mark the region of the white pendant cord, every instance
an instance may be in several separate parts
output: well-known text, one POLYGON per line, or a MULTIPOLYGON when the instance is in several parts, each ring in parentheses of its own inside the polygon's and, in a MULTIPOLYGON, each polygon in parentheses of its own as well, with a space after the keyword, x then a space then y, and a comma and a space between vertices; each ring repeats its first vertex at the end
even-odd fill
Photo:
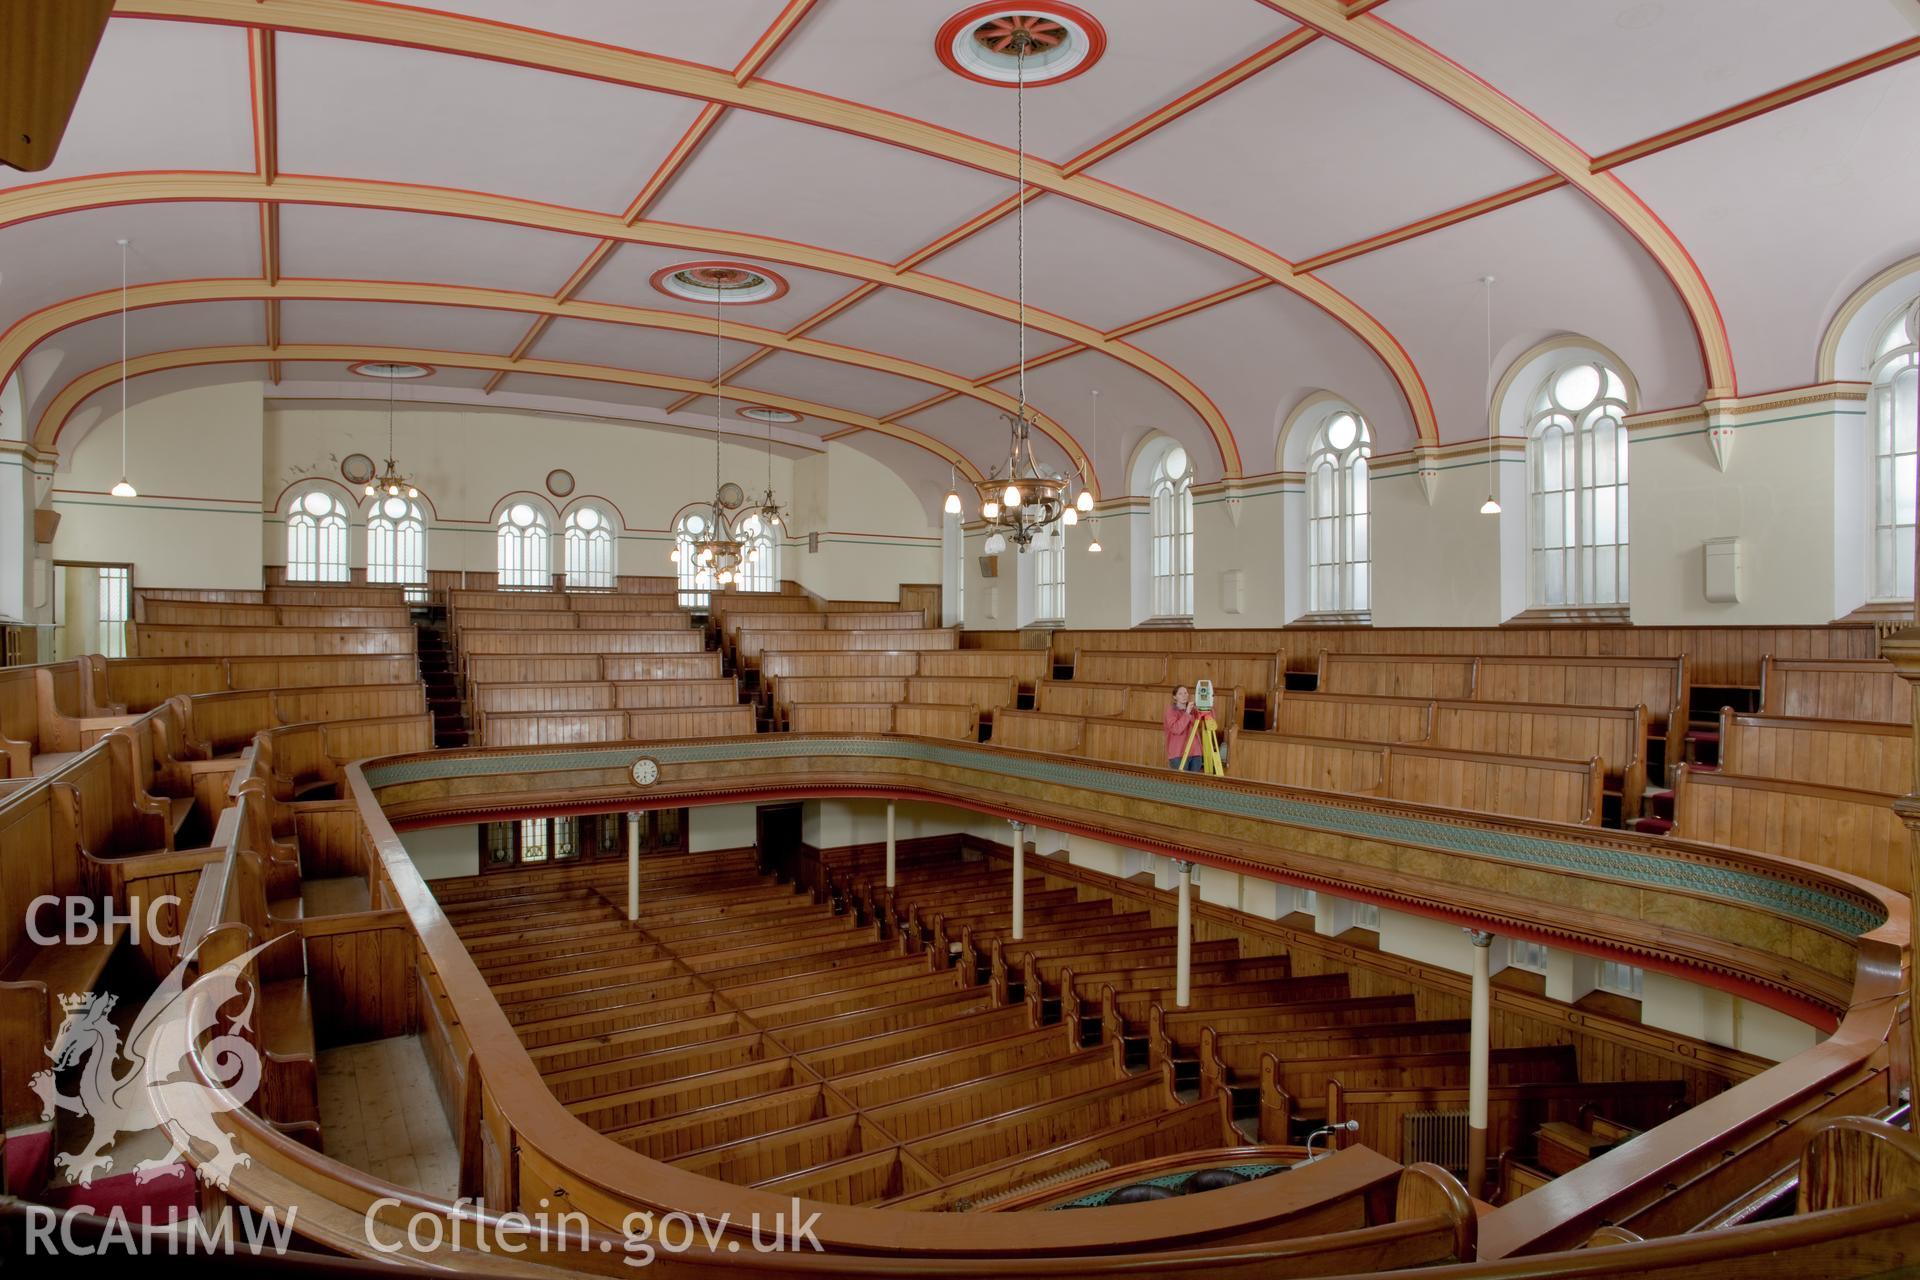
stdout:
POLYGON ((1027 415, 1027 388, 1026 384, 1027 342, 1025 295, 1025 244, 1024 229, 1025 213, 1024 88, 1025 43, 1017 43, 1016 48, 1016 129, 1017 163, 1016 212, 1018 299, 1018 381, 1019 415, 1023 433, 1027 415))
POLYGON ((121 319, 121 362, 120 378, 122 397, 122 484, 127 483, 128 463, 128 251, 130 241, 122 238, 119 242, 122 252, 121 319))
POLYGON ((722 312, 723 298, 720 284, 715 280, 715 339, 714 415, 716 524, 719 518, 718 496, 721 485, 721 427, 723 360, 722 312))
POLYGON ((1497 459, 1496 450, 1497 424, 1493 399, 1492 326, 1491 294, 1495 276, 1483 276, 1485 332, 1483 363, 1483 395, 1487 408, 1489 431, 1488 458, 1488 493, 1487 506, 1493 508, 1490 513, 1483 507, 1483 513, 1498 514, 1497 497, 1497 459))

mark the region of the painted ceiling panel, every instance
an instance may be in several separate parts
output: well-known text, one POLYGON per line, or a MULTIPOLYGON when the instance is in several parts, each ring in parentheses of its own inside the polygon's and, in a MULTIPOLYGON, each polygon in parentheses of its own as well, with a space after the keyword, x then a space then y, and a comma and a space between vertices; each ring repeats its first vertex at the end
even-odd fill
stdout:
POLYGON ((785 331, 855 288, 859 282, 836 275, 777 263, 640 244, 624 244, 615 250, 577 295, 585 300, 711 316, 712 303, 681 298, 652 286, 652 275, 666 267, 721 259, 774 272, 790 286, 783 296, 758 303, 725 305, 722 320, 785 331))
POLYGON ((1329 316, 1303 300, 1274 286, 1138 334, 1129 340, 1187 373, 1204 387, 1228 421, 1241 445, 1245 473, 1258 474, 1275 469, 1279 427, 1297 403, 1313 391, 1328 390, 1349 400, 1373 425, 1377 453, 1407 449, 1414 443, 1414 427, 1405 397, 1382 365, 1329 316))
MULTIPOLYGON (((879 290, 811 332, 809 336, 905 358, 969 377, 978 377, 1014 364, 1018 353, 1018 329, 1013 323, 967 308, 899 290, 879 290)), ((1066 345, 1060 339, 1029 329, 1027 336, 1029 359, 1066 345)))
MULTIPOLYGON (((1076 437, 1086 451, 1094 452, 1091 390, 1099 390, 1099 425, 1096 463, 1109 495, 1124 489, 1126 461, 1134 447, 1151 431, 1157 430, 1181 440, 1195 460, 1195 474, 1202 482, 1219 478, 1223 472, 1219 449, 1199 418, 1163 386, 1119 361, 1100 353, 1084 352, 1028 372, 1029 399, 1049 413, 1076 437)), ((998 429, 988 440, 986 458, 1004 457, 1005 424, 990 420, 998 429)), ((1012 379, 996 384, 1002 391, 1014 392, 1012 379)))
MULTIPOLYGON (((386 401, 388 391, 387 381, 353 373, 349 364, 335 362, 299 361, 285 364, 281 386, 269 390, 275 392, 294 384, 328 385, 339 387, 358 398, 386 401)), ((431 398, 437 392, 452 388, 473 390, 482 388, 492 375, 490 371, 439 365, 428 377, 397 381, 393 387, 394 399, 399 404, 431 398)))
POLYGON ((500 391, 518 395, 548 397, 572 403, 574 412, 582 411, 587 402, 602 401, 613 404, 642 407, 662 411, 680 396, 677 392, 635 387, 615 383, 589 382, 573 379, 524 374, 512 374, 501 384, 500 391))
MULTIPOLYGON (((991 406, 956 398, 900 420, 900 424, 924 433, 959 451, 976 463, 983 474, 1007 457, 1008 424, 991 406)), ((1036 433, 1034 440, 1035 452, 1042 465, 1063 474, 1072 470, 1066 452, 1049 437, 1036 433)), ((961 490, 969 518, 976 513, 972 491, 961 490)), ((939 496, 944 497, 948 475, 941 467, 939 496)), ((1084 447, 1088 443, 1082 430, 1076 436, 1084 447)), ((1071 432, 1076 428, 1065 421, 1061 424, 1071 432)), ((851 440, 872 434, 864 432, 847 439, 851 440)))
POLYGON ((128 237, 128 281, 133 286, 169 280, 240 277, 257 278, 261 267, 257 207, 251 204, 197 203, 121 205, 18 223, 0 229, 0 330, 33 311, 77 296, 120 289, 121 253, 116 240, 128 237))
POLYGON ((1623 230, 1584 197, 1563 189, 1436 233, 1329 268, 1324 275, 1398 334, 1423 375, 1435 405, 1443 441, 1485 435, 1488 391, 1484 275, 1493 274, 1493 366, 1500 370, 1537 341, 1563 334, 1577 334, 1602 344, 1618 354, 1639 382, 1643 409, 1697 402, 1705 390, 1697 342, 1675 292, 1623 230))
POLYGON ((1390 71, 1326 40, 1318 40, 1255 78, 1173 122, 1093 169, 1094 175, 1191 212, 1296 260, 1364 238, 1538 177, 1546 171, 1522 151, 1390 71))
POLYGON ((1554 9, 1552 21, 1542 21, 1538 0, 1396 0, 1378 14, 1478 74, 1594 155, 1641 140, 1914 36, 1920 29, 1920 9, 1898 0, 1816 5, 1790 0, 1594 0, 1554 9))
MULTIPOLYGON (((1089 324, 1103 332, 1247 279, 1250 271, 1221 257, 1140 225, 1071 200, 1048 196, 1028 203, 1026 231, 1027 304, 1089 324)), ((926 262, 921 270, 1011 297, 1016 291, 1019 236, 1015 217, 1009 216, 926 262)))
MULTIPOLYGON (((224 345, 261 343, 265 340, 264 309, 258 302, 219 302, 156 307, 130 313, 127 330, 127 350, 133 358, 155 352, 224 345)), ((37 347, 22 362, 19 373, 27 423, 37 423, 50 402, 73 380, 93 370, 117 364, 121 350, 121 323, 117 313, 65 329, 37 347)))
MULTIPOLYGON (((711 382, 715 371, 715 343, 711 337, 657 329, 561 317, 549 324, 529 353, 533 358, 572 361, 669 375, 711 382)), ((728 367, 758 348, 750 344, 727 340, 722 343, 722 367, 728 367)))
POLYGON ((745 55, 782 10, 785 0, 586 0, 552 0, 532 7, 524 0, 436 0, 431 7, 451 13, 510 24, 533 26, 566 36, 730 69, 745 55))
POLYGON ((323 344, 366 343, 369 347, 398 346, 505 355, 515 346, 527 327, 528 317, 515 313, 474 308, 365 302, 289 301, 281 305, 281 341, 288 344, 323 344))
POLYGON ((596 240, 472 219, 340 206, 285 205, 280 214, 281 275, 289 277, 412 281, 470 285, 544 294, 555 292, 595 244, 596 240))
POLYGON ((281 165, 285 172, 360 177, 494 192, 605 212, 623 211, 700 110, 698 102, 607 83, 494 62, 356 41, 283 35, 277 42, 281 165))
POLYGON ((732 381, 734 386, 788 395, 875 416, 884 416, 935 394, 940 388, 912 379, 781 351, 759 362, 732 381))
POLYGON ((170 169, 248 171, 254 168, 247 37, 238 29, 187 23, 117 19, 109 22, 55 158, 47 169, 29 173, 0 166, 0 189, 86 174, 170 169))
MULTIPOLYGON (((1913 164, 1913 121, 1920 116, 1920 65, 1910 62, 1625 167, 1621 175, 1652 204, 1692 251, 1712 284, 1729 329, 1742 391, 1801 386, 1815 378, 1817 348, 1827 322, 1852 289, 1879 270, 1920 251, 1920 228, 1913 215, 1920 202, 1920 169, 1913 164)), ((1840 377, 1862 377, 1857 369, 1837 371, 1840 377)))
MULTIPOLYGON (((1171 21, 1167 0, 1102 0, 1090 8, 1109 38, 1103 58, 1072 80, 1029 89, 1026 126, 1030 153, 1062 163, 1295 29, 1293 23, 1258 4, 1210 0, 1178 6, 1178 21, 1171 21)), ((976 82, 951 72, 937 57, 935 38, 946 19, 966 6, 957 0, 831 0, 808 18, 764 72, 767 78, 866 103, 1011 147, 1015 138, 1015 105, 1012 91, 976 82)))
POLYGON ((1011 185, 1002 179, 897 147, 880 145, 839 131, 795 123, 745 111, 729 111, 648 215, 662 221, 754 232, 895 262, 1008 195, 1011 185))

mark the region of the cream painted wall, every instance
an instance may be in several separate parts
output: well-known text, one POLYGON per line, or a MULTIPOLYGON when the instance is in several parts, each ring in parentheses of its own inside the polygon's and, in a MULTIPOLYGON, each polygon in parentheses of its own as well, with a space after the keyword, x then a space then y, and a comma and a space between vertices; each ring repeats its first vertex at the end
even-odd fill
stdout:
POLYGON ((941 526, 930 517, 927 498, 878 460, 844 444, 829 441, 826 454, 803 467, 803 489, 807 496, 807 505, 796 513, 795 528, 802 535, 818 530, 820 551, 810 553, 804 543, 793 548, 786 572, 815 594, 834 600, 895 600, 901 583, 941 583, 941 526))
POLYGON ((1299 486, 1274 480, 1246 489, 1238 497, 1238 525, 1234 523, 1230 500, 1222 494, 1204 494, 1194 499, 1195 551, 1194 623, 1198 627, 1275 627, 1289 622, 1288 563, 1284 550, 1297 541, 1286 536, 1285 518, 1289 493, 1298 493, 1299 486))
POLYGON ((151 396, 132 407, 133 439, 129 475, 140 496, 115 500, 108 492, 121 475, 121 429, 118 411, 106 415, 73 449, 71 464, 56 474, 50 501, 62 517, 52 552, 57 560, 133 563, 136 586, 154 587, 259 588, 262 577, 257 538, 262 485, 262 386, 255 381, 184 388, 151 396))
POLYGON ((1866 600, 1868 459, 1856 407, 1812 413, 1791 409, 1736 427, 1730 469, 1723 475, 1716 466, 1702 426, 1637 432, 1631 440, 1631 615, 1638 624, 1820 624, 1845 615, 1866 600), (1742 597, 1738 603, 1710 603, 1704 598, 1704 542, 1734 536, 1741 541, 1742 597), (1851 500, 1836 500, 1836 493, 1857 495, 1851 500))

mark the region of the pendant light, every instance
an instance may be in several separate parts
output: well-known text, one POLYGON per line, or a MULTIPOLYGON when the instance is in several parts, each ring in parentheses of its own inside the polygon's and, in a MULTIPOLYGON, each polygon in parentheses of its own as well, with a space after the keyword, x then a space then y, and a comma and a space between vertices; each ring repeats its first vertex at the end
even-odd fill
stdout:
POLYGON ((389 363, 386 367, 389 387, 389 410, 388 414, 389 446, 383 474, 365 485, 363 491, 365 496, 374 496, 378 493, 384 493, 390 498, 398 498, 403 491, 408 499, 418 498, 418 489, 398 471, 394 456, 395 413, 394 386, 397 380, 393 373, 394 366, 389 363))
POLYGON ((1488 495, 1479 512, 1483 515, 1500 515, 1502 509, 1495 496, 1497 486, 1496 427, 1492 391, 1492 356, 1491 289, 1496 277, 1489 275, 1481 277, 1485 294, 1485 351, 1483 364, 1489 429, 1488 452, 1488 495))
POLYGON ((121 318, 121 373, 120 380, 122 396, 122 464, 120 480, 110 490, 111 496, 124 499, 136 498, 139 494, 128 478, 128 311, 128 252, 130 240, 123 238, 118 240, 122 255, 121 318))
POLYGON ((1066 503, 1067 479, 1041 468, 1034 455, 1031 436, 1034 416, 1026 398, 1027 342, 1025 295, 1025 213, 1024 90, 1026 57, 1036 48, 1032 30, 1019 26, 1008 37, 1007 48, 1016 58, 1016 195, 1018 374, 1018 404, 1015 412, 1003 415, 1011 427, 1008 457, 977 485, 982 520, 988 525, 987 554, 997 554, 1010 540, 1024 550, 1036 536, 1060 519, 1066 503))
POLYGON ((963 513, 962 502, 957 490, 957 468, 950 464, 950 486, 943 503, 944 514, 957 516, 963 513))
MULTIPOLYGON (((714 496, 708 505, 707 526, 700 537, 693 539, 691 549, 696 588, 702 590, 727 589, 739 584, 744 566, 742 544, 734 534, 726 510, 740 506, 744 496, 735 485, 724 484, 721 478, 721 420, 723 404, 724 343, 722 310, 724 299, 721 283, 717 280, 714 287, 715 357, 713 432, 715 453, 714 496), (711 584, 698 582, 700 575, 711 576, 711 584)), ((679 564, 678 544, 669 556, 671 563, 679 564)), ((769 478, 768 502, 772 496, 769 478)), ((769 477, 771 441, 769 434, 769 477)))

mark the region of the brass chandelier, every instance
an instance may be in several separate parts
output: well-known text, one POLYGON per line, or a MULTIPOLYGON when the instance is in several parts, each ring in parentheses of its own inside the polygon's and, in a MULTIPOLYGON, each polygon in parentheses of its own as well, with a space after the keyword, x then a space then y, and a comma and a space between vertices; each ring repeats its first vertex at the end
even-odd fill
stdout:
MULTIPOLYGON (((721 480, 721 421, 723 394, 724 339, 722 329, 723 287, 716 279, 714 296, 715 312, 715 364, 713 420, 715 459, 715 489, 699 536, 691 539, 690 552, 696 589, 709 591, 731 589, 740 583, 746 562, 742 543, 735 535, 729 511, 740 506, 743 496, 738 485, 721 480)), ((678 564, 681 554, 678 545, 670 553, 670 561, 678 564)))
MULTIPOLYGON (((989 533, 984 548, 987 554, 999 554, 1010 541, 1023 552, 1035 539, 1057 523, 1076 524, 1080 512, 1092 510, 1092 497, 1083 486, 1078 499, 1070 504, 1067 496, 1071 480, 1042 465, 1035 457, 1032 440, 1035 413, 1026 400, 1027 344, 1025 293, 1025 211, 1024 90, 1026 57, 1035 50, 1033 32, 1019 26, 1007 37, 1006 50, 1016 58, 1016 221, 1018 292, 1018 405, 1014 412, 1001 415, 1010 425, 1009 455, 976 486, 980 515, 989 533)), ((950 513, 959 511, 957 495, 950 493, 945 506, 950 513)))
POLYGON ((388 456, 381 475, 366 483, 363 490, 364 495, 370 497, 383 493, 390 497, 399 497, 403 492, 408 499, 418 498, 418 489, 399 472, 394 457, 394 386, 396 379, 393 373, 393 366, 389 365, 386 375, 389 387, 389 412, 388 416, 389 438, 388 456))

